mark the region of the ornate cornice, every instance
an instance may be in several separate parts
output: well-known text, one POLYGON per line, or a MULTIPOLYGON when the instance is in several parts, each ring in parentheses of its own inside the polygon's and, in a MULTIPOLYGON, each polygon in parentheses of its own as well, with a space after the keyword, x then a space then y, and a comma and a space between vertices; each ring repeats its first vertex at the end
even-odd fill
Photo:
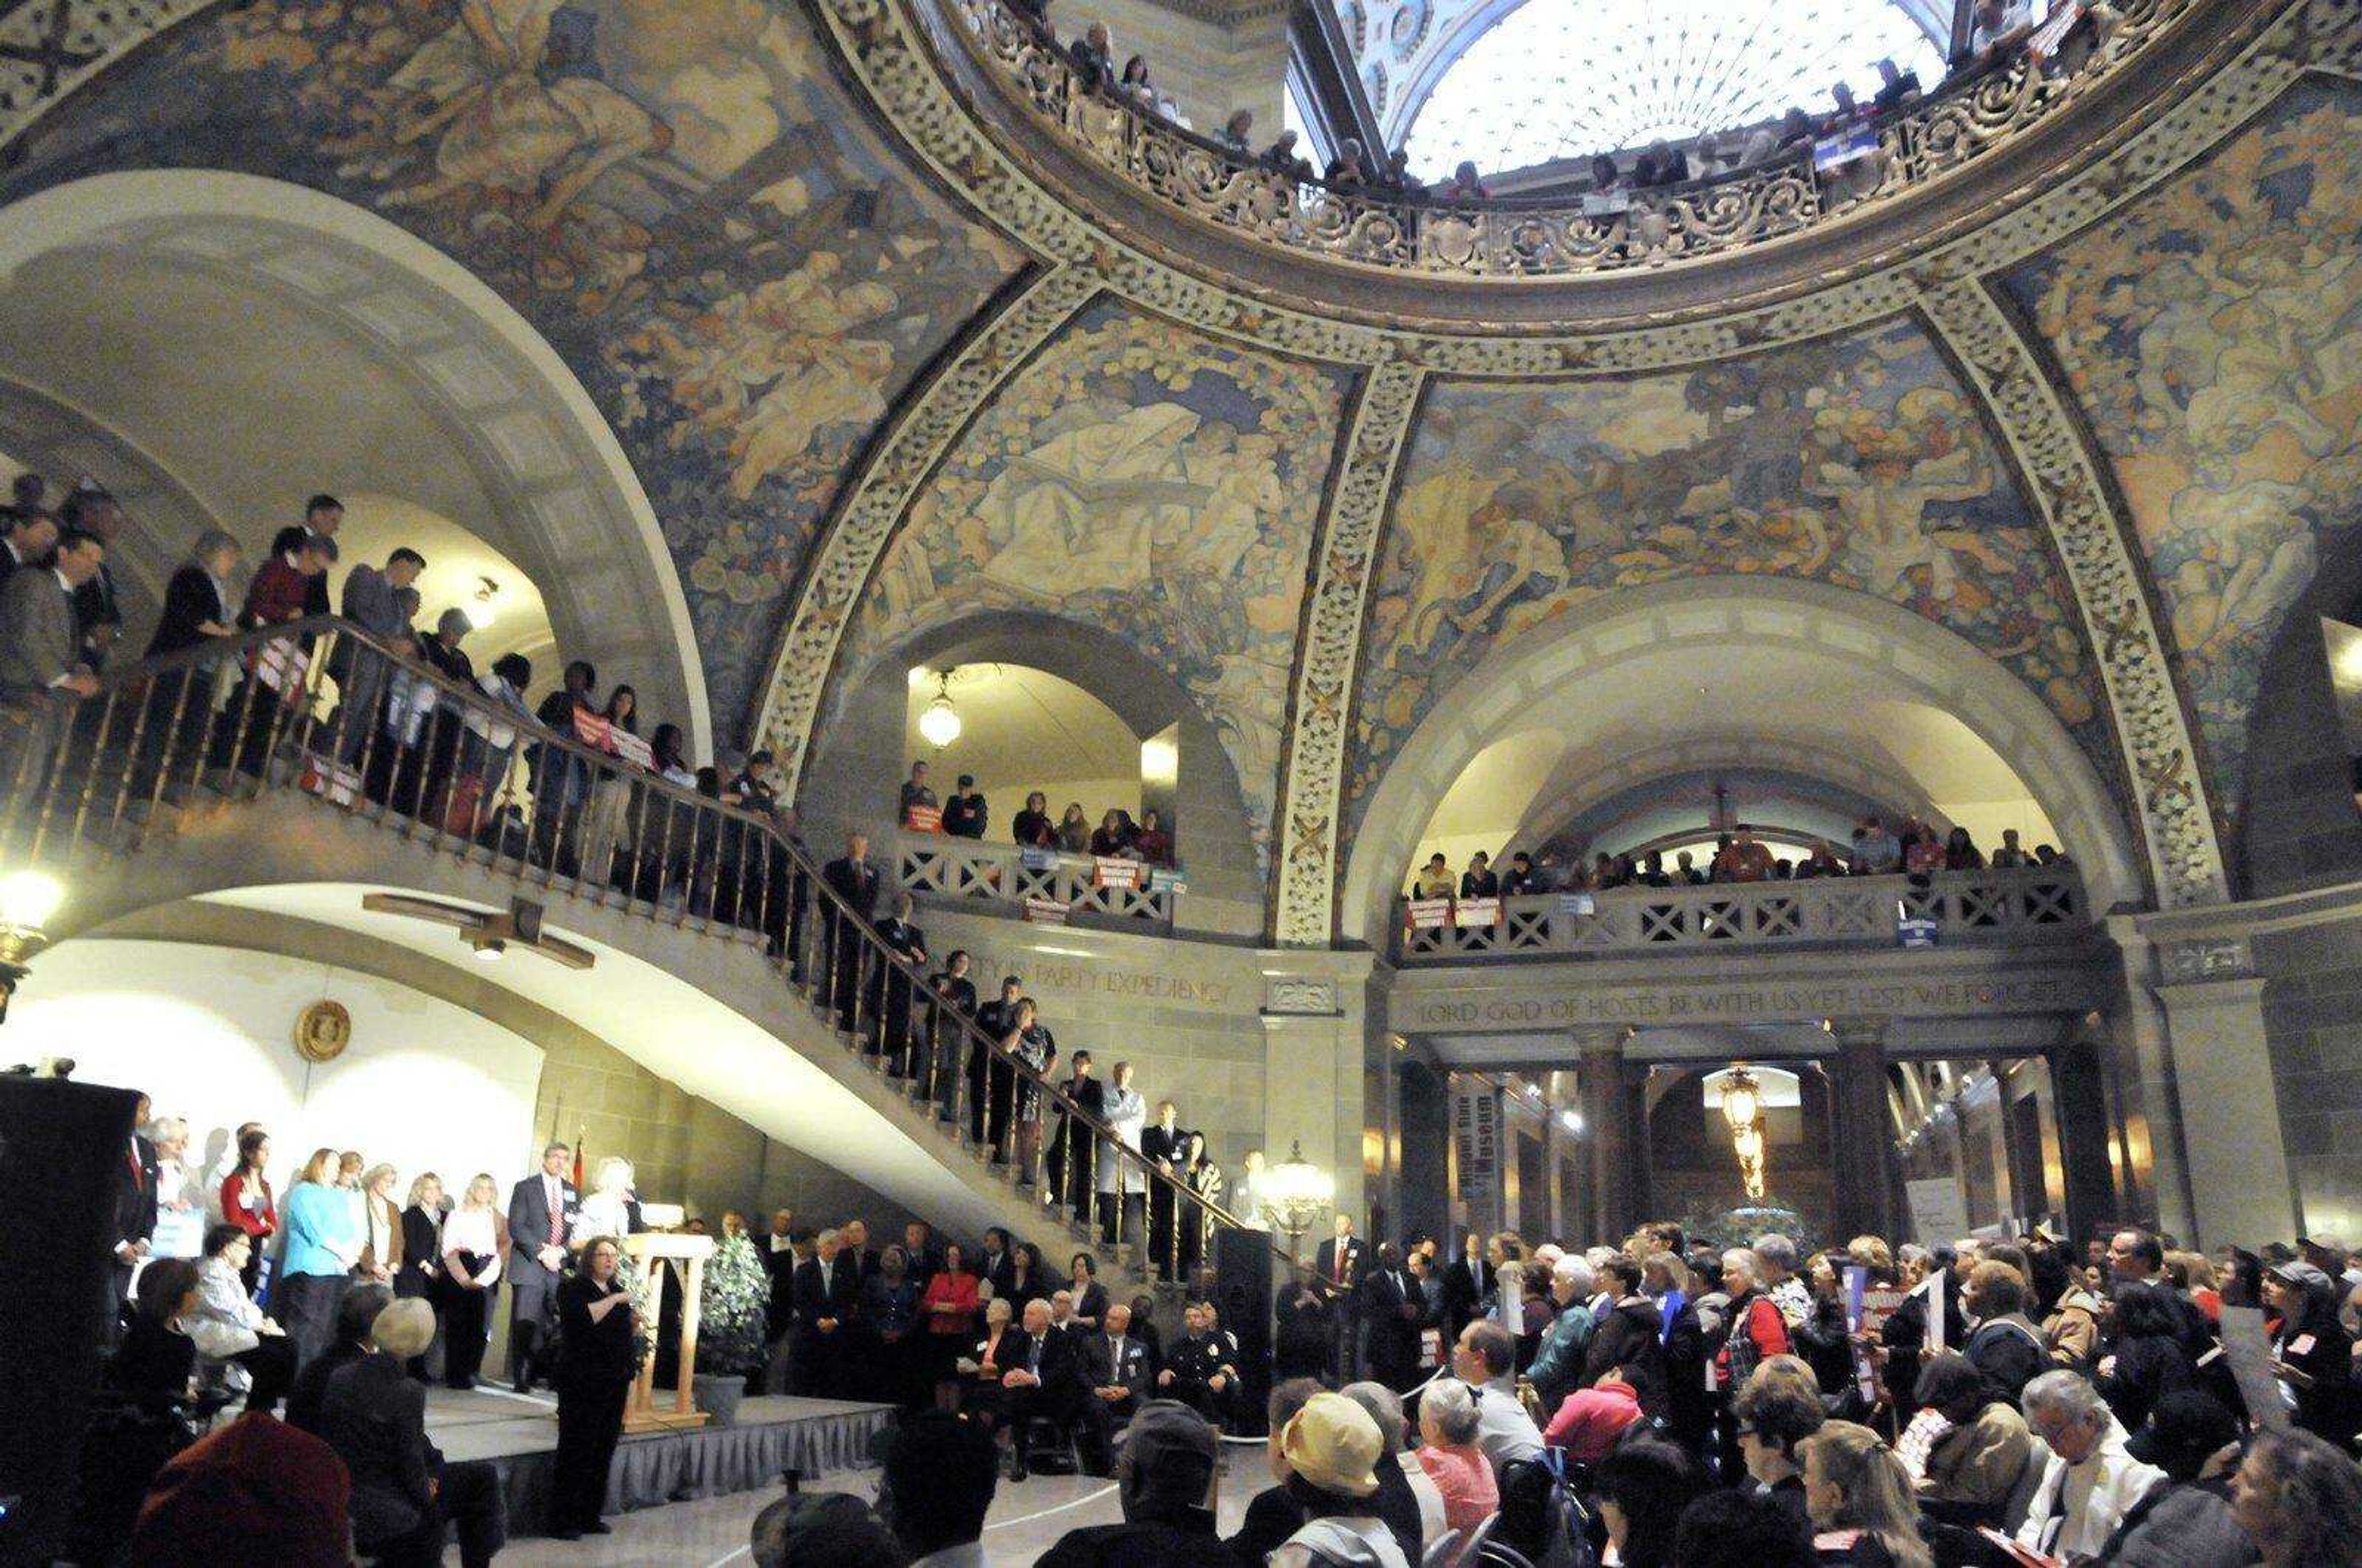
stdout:
POLYGON ((1334 478, 1316 547, 1314 580, 1299 642, 1284 790, 1277 814, 1275 941, 1283 946, 1325 946, 1334 935, 1338 830, 1350 721, 1366 602, 1379 539, 1401 453, 1410 434, 1425 375, 1410 366, 1388 362, 1373 370, 1361 389, 1341 466, 1334 478))
POLYGON ((792 798, 839 646, 885 549, 936 464, 1010 378, 1098 293, 1098 282, 1083 270, 1054 265, 1033 277, 999 307, 999 313, 953 348, 922 386, 906 395, 889 426, 841 493, 825 524, 777 656, 756 729, 761 743, 774 748, 784 779, 782 793, 792 798))
POLYGON ((1285 354, 1366 366, 1397 360, 1444 376, 1558 379, 1674 369, 1843 331, 1912 309, 1926 288, 2012 266, 2141 195, 2200 156, 2323 57, 2350 47, 2356 29, 2350 0, 2288 0, 2233 58, 2190 83, 2170 106, 2070 176, 2011 193, 2011 204, 1974 231, 1941 246, 1780 302, 1703 319, 1590 329, 1496 324, 1478 330, 1429 330, 1303 307, 1242 282, 1221 285, 1153 254, 1124 215, 1077 207, 988 131, 976 108, 949 77, 922 19, 929 0, 810 0, 857 83, 913 153, 965 194, 979 214, 1038 253, 1095 271, 1109 290, 1178 322, 1285 354))
POLYGON ((2102 461, 2047 375, 2034 346, 1981 281, 1960 280, 1928 293, 1925 313, 1986 401, 2025 476, 2028 501, 2045 522, 2068 576, 2106 686, 2118 738, 2133 767, 2135 797, 2158 902, 2169 907, 2222 901, 2229 893, 2224 859, 2188 715, 2144 583, 2136 539, 2103 477, 2102 461))

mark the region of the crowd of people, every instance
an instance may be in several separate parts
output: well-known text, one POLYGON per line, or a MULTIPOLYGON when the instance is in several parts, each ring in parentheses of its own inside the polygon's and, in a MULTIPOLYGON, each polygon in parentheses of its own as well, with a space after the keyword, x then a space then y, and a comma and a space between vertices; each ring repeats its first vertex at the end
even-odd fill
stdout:
MULTIPOLYGON (((1110 807, 1103 812, 1095 826, 1080 801, 1069 801, 1056 819, 1050 815, 1047 795, 1034 790, 1010 823, 1010 841, 1021 848, 1136 861, 1151 867, 1170 867, 1175 864, 1174 838, 1160 811, 1149 807, 1135 820, 1128 808, 1110 807)), ((912 763, 911 775, 900 787, 897 805, 897 823, 907 831, 933 832, 972 840, 983 840, 990 824, 989 804, 972 775, 960 774, 949 798, 940 798, 929 780, 929 764, 922 760, 912 763)))
MULTIPOLYGON (((1842 138, 1924 96, 1917 73, 1886 58, 1875 62, 1881 86, 1865 101, 1842 79, 1831 84, 1827 112, 1794 105, 1775 123, 1697 137, 1679 145, 1661 138, 1636 153, 1597 152, 1579 194, 1604 211, 1617 210, 1619 199, 1810 154, 1817 144, 1842 138)), ((1492 193, 1473 160, 1461 160, 1448 181, 1432 188, 1410 171, 1407 148, 1383 153, 1351 137, 1339 138, 1335 155, 1319 171, 1299 149, 1299 135, 1289 128, 1257 151, 1253 112, 1241 109, 1231 116, 1212 139, 1232 158, 1297 184, 1319 182, 1333 191, 1416 202, 1429 198, 1454 203, 1488 199, 1492 193)), ((1048 18, 1050 0, 1008 0, 1008 10, 1068 61, 1081 91, 1193 131, 1192 123, 1177 103, 1153 83, 1149 60, 1134 52, 1117 68, 1113 39, 1105 22, 1093 21, 1070 43, 1060 44, 1048 18)), ((1988 71, 2029 47, 2037 37, 2032 0, 1973 0, 1965 40, 1944 85, 1988 71)), ((2122 24, 2122 12, 2111 0, 2091 0, 2057 39, 2046 40, 2041 68, 2047 74, 2078 73, 2122 24)), ((1883 171, 1865 181, 1848 159, 1823 171, 1833 198, 1845 201, 1877 187, 1883 171)), ((1860 161, 1874 165, 1884 156, 1875 151, 1860 161)))
MULTIPOLYGON (((2046 1227, 1897 1248, 1872 1235, 1807 1253, 1780 1233, 1718 1249, 1653 1222, 1616 1246, 1530 1246, 1515 1232, 1365 1242, 1344 1212, 1273 1300, 1268 1360, 1251 1360, 1217 1308, 1211 1270, 1180 1269, 1182 1308, 1111 1292, 1090 1249, 1054 1260, 1000 1229, 966 1246, 914 1221, 881 1248, 859 1217, 815 1226, 781 1209, 759 1236, 729 1213, 722 1233, 749 1238, 763 1261, 772 1388, 896 1405, 910 1430, 972 1434, 985 1488, 1046 1461, 1121 1479, 1130 1519, 1140 1454, 1128 1423, 1195 1451, 1264 1422, 1275 1485, 1253 1499, 1236 1535, 1209 1548, 1210 1514, 1156 1518, 1157 1529, 1187 1529, 1201 1561, 1411 1564, 1448 1531, 1485 1527, 1536 1561, 1572 1536, 1630 1568, 1729 1563, 2362 1562, 2362 1474, 2349 1454, 2362 1419, 2362 1253, 2323 1238, 2202 1255, 2136 1227, 2094 1235, 2080 1252, 2046 1227)), ((643 1227, 626 1165, 611 1159, 586 1197, 564 1143, 504 1192, 489 1172, 460 1185, 323 1146, 282 1193, 272 1185, 270 1130, 248 1124, 210 1167, 190 1157, 188 1127, 143 1106, 120 1180, 116 1258, 120 1329, 107 1379, 122 1397, 195 1405, 215 1430, 154 1475, 140 1529, 182 1529, 209 1505, 190 1472, 257 1460, 342 1481, 304 1498, 316 1513, 333 1492, 353 1541, 381 1561, 434 1562, 454 1529, 466 1562, 489 1562, 505 1532, 497 1489, 480 1467, 443 1461, 424 1429, 424 1386, 470 1387, 482 1374, 493 1293, 510 1291, 507 1379, 518 1394, 555 1387, 560 1430, 547 1524, 561 1536, 601 1531, 608 1468, 644 1330, 618 1268, 622 1238, 643 1227), (158 1255, 164 1216, 189 1216, 198 1256, 158 1255), (283 1399, 286 1430, 257 1430, 283 1399)), ((1106 1534, 1065 1542, 1047 1562, 1109 1562, 1106 1534)), ((1045 1154, 1046 1202, 1071 1202, 1078 1164, 1052 1178, 1045 1154)))
POLYGON ((1670 869, 1661 850, 1637 856, 1602 852, 1588 860, 1577 853, 1562 865, 1551 850, 1517 852, 1497 867, 1487 851, 1476 851, 1456 877, 1442 852, 1434 852, 1415 874, 1409 896, 1418 900, 1507 898, 1555 892, 1589 892, 1630 888, 1658 889, 1846 877, 1904 875, 1920 877, 1948 871, 2073 868, 2073 860, 2047 842, 2025 850, 2017 829, 2007 829, 1989 856, 1966 827, 1954 826, 1946 835, 1915 816, 1891 829, 1873 812, 1853 828, 1849 847, 1842 852, 1823 839, 1811 841, 1804 855, 1794 859, 1779 855, 1746 824, 1717 835, 1716 850, 1701 868, 1692 850, 1679 850, 1670 869))

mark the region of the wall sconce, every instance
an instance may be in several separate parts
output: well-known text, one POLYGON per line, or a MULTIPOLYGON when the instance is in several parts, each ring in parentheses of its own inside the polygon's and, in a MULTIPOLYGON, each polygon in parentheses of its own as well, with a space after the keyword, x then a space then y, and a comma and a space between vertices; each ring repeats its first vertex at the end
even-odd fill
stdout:
POLYGON ((8 1003, 17 986, 28 976, 29 960, 50 944, 46 927, 65 897, 65 889, 55 878, 39 871, 24 870, 0 876, 0 1022, 5 1022, 8 1003))

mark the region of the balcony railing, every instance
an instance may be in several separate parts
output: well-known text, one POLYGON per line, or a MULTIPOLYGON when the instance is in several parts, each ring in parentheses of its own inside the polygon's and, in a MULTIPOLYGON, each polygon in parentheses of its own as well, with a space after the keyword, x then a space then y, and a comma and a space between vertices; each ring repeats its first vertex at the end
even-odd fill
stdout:
POLYGON ((1665 266, 1760 245, 1923 188, 2058 115, 2197 7, 2196 0, 2125 0, 2104 27, 2096 17, 2077 22, 2072 66, 2023 50, 1854 128, 1867 135, 1857 154, 1816 160, 1813 145, 1714 178, 1603 199, 1565 196, 1464 200, 1339 188, 1317 179, 1297 179, 1136 105, 1087 90, 1064 47, 999 0, 943 0, 983 61, 1008 78, 1016 94, 1096 161, 1150 195, 1214 225, 1275 247, 1352 265, 1466 278, 1577 275, 1665 266))
MULTIPOLYGON (((1173 1257, 1151 1255, 1137 1196, 1162 1194, 1153 1209, 1206 1233, 1241 1221, 1147 1157, 951 999, 829 883, 816 857, 769 812, 738 809, 649 770, 637 743, 617 736, 597 745, 544 728, 522 704, 447 679, 333 616, 256 631, 108 672, 92 699, 0 701, 0 866, 66 867, 80 857, 130 856, 175 808, 201 800, 284 799, 295 792, 486 867, 524 888, 552 888, 650 921, 761 946, 790 991, 832 1020, 844 1043, 934 1115, 944 1136, 999 1168, 1063 1216, 1071 1202, 1119 1259, 1169 1277, 1173 1257), (1110 1191, 1073 1176, 1112 1153, 1110 1191)), ((596 719, 579 715, 579 733, 598 737, 596 719)))
POLYGON ((2036 868, 1730 884, 1521 896, 1485 903, 1403 900, 1396 954, 1404 963, 1546 955, 1661 956, 1708 950, 2021 944, 2080 938, 2091 923, 2081 882, 2071 868, 2036 868))
POLYGON ((894 845, 896 883, 920 901, 1054 922, 1101 928, 1167 933, 1173 929, 1183 885, 1176 871, 1134 865, 1104 867, 1094 856, 1037 851, 946 835, 897 830, 881 841, 894 845))

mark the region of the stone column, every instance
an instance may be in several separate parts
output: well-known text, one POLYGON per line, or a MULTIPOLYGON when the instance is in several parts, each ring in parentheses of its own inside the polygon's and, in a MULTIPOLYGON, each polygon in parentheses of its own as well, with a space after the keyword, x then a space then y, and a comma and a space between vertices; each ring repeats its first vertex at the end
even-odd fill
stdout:
POLYGON ((1626 1058, 1624 1029, 1585 1031, 1578 1034, 1578 1094, 1584 1123, 1588 1210, 1584 1216, 1587 1244, 1618 1244, 1638 1221, 1642 1195, 1637 1158, 1645 1154, 1645 1106, 1636 1107, 1635 1085, 1646 1079, 1626 1058))
POLYGON ((2158 1228, 2187 1241, 2195 1231, 2190 1168, 2184 1149, 2180 1087, 2177 1080, 2169 1027, 2161 995, 2150 983, 2157 967, 2157 949, 2136 928, 2133 917, 2119 915, 2107 918, 2104 928, 2122 952, 2126 986, 2123 999, 2111 1010, 2112 1036, 2129 1046, 2129 1060, 2118 1059, 2127 1157, 2121 1185, 2124 1197, 2134 1209, 2152 1206, 2158 1228))
POLYGON ((2050 1062, 2054 1108, 2064 1170, 2068 1223, 2076 1240, 2087 1236, 2100 1220, 2120 1215, 2109 1156, 2110 1133, 2101 1062, 2092 1042, 2079 1037, 2054 1054, 2050 1062))
POLYGON ((1895 1221, 1891 1125, 1885 1088, 1885 1020, 1880 1017, 1836 1020, 1837 1055, 1829 1062, 1836 1229, 1840 1239, 1866 1233, 1893 1237, 1895 1221))
POLYGON ((2171 1067, 2181 1104, 2203 1111, 2184 1121, 2180 1132, 2188 1170, 2191 1223, 2189 1233, 2177 1236, 2188 1246, 2208 1250, 2228 1243, 2253 1246, 2298 1234, 2298 1217, 2261 1007, 2265 980, 2251 974, 2171 981, 2153 987, 2167 1016, 2171 1067))

